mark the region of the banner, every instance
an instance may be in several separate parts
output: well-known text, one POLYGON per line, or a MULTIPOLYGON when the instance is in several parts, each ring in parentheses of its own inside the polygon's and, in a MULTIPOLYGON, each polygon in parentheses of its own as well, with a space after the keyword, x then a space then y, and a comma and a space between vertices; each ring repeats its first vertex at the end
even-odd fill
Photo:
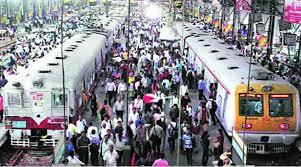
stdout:
POLYGON ((297 24, 301 23, 301 1, 299 0, 284 0, 284 8, 283 17, 285 21, 293 23, 299 23, 297 24))
POLYGON ((249 12, 250 10, 250 4, 249 6, 250 2, 249 1, 251 0, 236 0, 236 11, 240 11, 238 12, 242 11, 249 12))

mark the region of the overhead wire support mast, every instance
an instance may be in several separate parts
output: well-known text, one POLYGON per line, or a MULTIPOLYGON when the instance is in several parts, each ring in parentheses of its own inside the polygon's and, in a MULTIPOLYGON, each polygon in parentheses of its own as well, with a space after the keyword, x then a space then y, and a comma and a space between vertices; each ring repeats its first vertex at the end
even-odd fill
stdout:
POLYGON ((127 28, 127 41, 126 46, 128 54, 127 55, 127 64, 128 68, 127 73, 127 78, 126 82, 125 82, 127 86, 126 88, 127 88, 126 105, 127 105, 126 108, 126 126, 128 125, 128 121, 129 109, 129 82, 128 84, 129 76, 129 66, 130 68, 129 64, 130 48, 130 43, 129 45, 130 39, 130 33, 129 35, 130 29, 130 19, 131 9, 130 2, 131 4, 130 0, 128 0, 128 11, 127 28))
MULTIPOLYGON (((248 105, 250 90, 251 72, 252 63, 253 49, 253 30, 254 12, 255 9, 254 4, 254 0, 250 0, 250 10, 249 19, 248 36, 248 42, 251 46, 251 48, 249 58, 248 78, 247 85, 247 103, 248 105)), ((243 148, 243 162, 246 162, 246 158, 245 151, 247 146, 244 143, 243 148)), ((246 109, 245 114, 244 126, 246 126, 248 117, 248 109, 247 111, 246 109)), ((246 130, 243 126, 243 141, 245 141, 246 137, 246 130)))
MULTIPOLYGON (((185 9, 184 4, 185 6, 185 1, 183 0, 182 7, 182 40, 183 52, 181 53, 183 53, 182 57, 184 54, 184 48, 185 50, 184 45, 185 41, 184 40, 184 31, 183 26, 184 28, 185 15, 184 11, 185 9)), ((180 149, 181 135, 181 128, 178 128, 178 138, 177 142, 178 140, 177 147, 177 166, 179 166, 180 153, 180 149)), ((178 127, 182 126, 181 125, 181 111, 182 113, 181 104, 181 98, 178 92, 178 97, 178 98, 180 110, 179 111, 179 116, 178 127)), ((182 85, 179 85, 178 91, 179 93, 180 91, 180 86, 182 85)))
MULTIPOLYGON (((63 45, 64 40, 62 39, 64 38, 63 31, 64 33, 63 26, 64 10, 64 0, 61 0, 61 27, 60 25, 61 29, 61 60, 62 76, 62 85, 63 97, 62 95, 63 99, 63 113, 64 121, 64 125, 67 125, 66 113, 65 98, 66 100, 65 93, 65 79, 64 62, 63 45)), ((64 139, 66 139, 66 126, 64 126, 64 139)))

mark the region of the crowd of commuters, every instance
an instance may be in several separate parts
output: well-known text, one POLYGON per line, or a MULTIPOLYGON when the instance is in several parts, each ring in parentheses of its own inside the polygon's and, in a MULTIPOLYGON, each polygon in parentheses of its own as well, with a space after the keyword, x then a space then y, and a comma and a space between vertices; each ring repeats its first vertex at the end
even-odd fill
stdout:
POLYGON ((164 19, 146 19, 138 8, 131 22, 131 26, 128 33, 126 27, 122 27, 117 36, 130 36, 130 51, 125 50, 122 44, 116 43, 107 52, 107 63, 100 76, 102 85, 106 95, 104 99, 99 99, 95 92, 90 93, 90 103, 85 103, 87 110, 84 112, 91 112, 94 122, 87 122, 81 116, 75 125, 71 123, 66 127, 69 138, 66 142, 70 153, 67 159, 70 163, 113 166, 120 165, 145 166, 168 166, 169 162, 165 159, 166 145, 171 153, 175 156, 176 145, 180 145, 180 154, 185 154, 187 161, 187 165, 194 165, 192 156, 198 152, 198 148, 202 146, 202 165, 213 165, 208 163, 209 157, 213 154, 217 165, 232 165, 231 154, 228 149, 224 154, 224 135, 220 128, 216 133, 214 139, 211 139, 208 131, 209 127, 217 124, 215 113, 217 106, 215 102, 216 89, 213 84, 210 89, 209 100, 205 100, 203 73, 199 73, 194 69, 192 62, 188 62, 185 57, 181 56, 179 41, 166 41, 160 40, 160 30, 165 24, 164 19), (131 149, 130 164, 126 162, 130 159, 124 159, 124 149, 127 144, 131 149), (199 91, 198 106, 193 106, 192 93, 199 91), (125 106, 128 99, 130 106, 125 106), (99 122, 101 127, 96 127, 99 122), (74 152, 79 156, 74 156, 74 152))
MULTIPOLYGON (((0 87, 2 87, 6 84, 6 80, 7 76, 12 75, 18 74, 18 69, 27 68, 30 64, 38 59, 43 57, 54 49, 58 47, 61 42, 61 26, 58 21, 53 26, 48 26, 44 29, 40 29, 37 31, 32 31, 31 24, 33 23, 29 22, 25 24, 27 35, 19 36, 16 37, 16 42, 6 48, 0 52, 0 81, 0 87)), ((92 13, 91 11, 91 15, 87 15, 83 13, 78 14, 68 18, 63 25, 64 33, 63 35, 64 37, 63 42, 70 38, 75 34, 81 31, 86 27, 91 27, 91 20, 98 18, 101 15, 98 13, 92 13)), ((10 31, 16 31, 14 28, 10 31)), ((35 24, 32 26, 39 26, 38 24, 36 25, 35 24)))

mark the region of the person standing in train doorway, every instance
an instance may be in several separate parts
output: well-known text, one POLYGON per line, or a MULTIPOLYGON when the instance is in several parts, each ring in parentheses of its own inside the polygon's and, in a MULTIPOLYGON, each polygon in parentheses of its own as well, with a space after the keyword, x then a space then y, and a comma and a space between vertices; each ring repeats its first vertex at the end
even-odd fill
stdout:
POLYGON ((211 96, 210 97, 206 105, 207 110, 209 110, 211 118, 211 120, 214 126, 216 125, 215 114, 215 113, 217 109, 217 105, 215 101, 215 98, 211 96))
POLYGON ((112 79, 109 79, 108 83, 106 85, 105 90, 107 94, 106 93, 108 100, 110 106, 111 106, 111 102, 114 95, 114 93, 116 90, 116 86, 114 82, 112 82, 112 79))
POLYGON ((4 122, 3 121, 3 98, 1 94, 0 95, 0 123, 4 122))

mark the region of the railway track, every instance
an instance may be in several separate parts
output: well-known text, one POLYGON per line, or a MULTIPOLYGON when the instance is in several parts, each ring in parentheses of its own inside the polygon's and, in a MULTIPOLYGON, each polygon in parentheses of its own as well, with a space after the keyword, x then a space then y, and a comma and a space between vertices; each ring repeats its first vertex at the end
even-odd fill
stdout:
POLYGON ((53 155, 51 152, 43 151, 22 150, 16 150, 15 154, 9 159, 7 163, 4 164, 7 166, 51 166, 53 161, 53 155))
POLYGON ((0 166, 51 166, 53 162, 54 157, 53 155, 53 151, 49 150, 44 150, 38 149, 40 150, 34 150, 28 149, 26 150, 18 148, 13 147, 8 143, 10 142, 6 142, 1 148, 0 146, 0 166))

